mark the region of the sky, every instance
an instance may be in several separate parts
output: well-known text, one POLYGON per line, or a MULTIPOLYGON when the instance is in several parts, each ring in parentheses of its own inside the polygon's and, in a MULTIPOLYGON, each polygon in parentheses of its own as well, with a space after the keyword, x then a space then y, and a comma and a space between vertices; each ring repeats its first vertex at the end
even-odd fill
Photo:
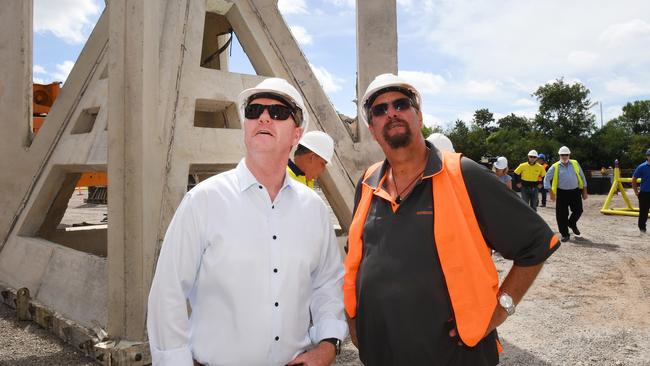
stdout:
MULTIPOLYGON (((590 101, 601 103, 605 123, 621 113, 621 109, 627 102, 650 99, 650 1, 638 0, 544 0, 396 0, 398 12, 398 73, 422 92, 424 121, 427 125, 448 128, 457 118, 469 122, 477 109, 488 108, 497 119, 511 113, 533 118, 539 106, 532 95, 538 87, 561 77, 568 82, 582 82, 591 92, 590 101)), ((278 6, 313 70, 336 109, 349 116, 355 116, 356 50, 355 0, 278 0, 278 6)), ((39 82, 64 81, 101 13, 104 9, 104 0, 34 0, 34 81, 39 82)), ((234 42, 230 67, 233 72, 254 73, 240 45, 234 42)), ((592 109, 600 125, 600 104, 592 109)))

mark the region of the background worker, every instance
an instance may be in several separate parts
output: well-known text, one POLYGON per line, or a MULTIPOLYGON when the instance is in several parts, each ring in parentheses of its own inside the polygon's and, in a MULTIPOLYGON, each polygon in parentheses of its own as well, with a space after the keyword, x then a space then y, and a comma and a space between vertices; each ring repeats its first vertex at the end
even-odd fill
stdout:
POLYGON ((441 133, 433 133, 428 136, 426 140, 432 144, 439 150, 444 151, 455 152, 452 141, 448 137, 441 133))
MULTIPOLYGON (((538 182, 538 186, 540 191, 541 197, 541 202, 540 206, 542 207, 546 207, 547 197, 547 193, 548 191, 544 188, 543 183, 543 181, 544 177, 539 177, 538 182)), ((547 172, 549 167, 545 154, 541 153, 540 152, 537 162, 541 165, 542 165, 545 171, 547 172)))
POLYGON ((539 178, 545 176, 546 172, 542 165, 537 162, 538 154, 534 149, 529 151, 527 161, 520 164, 513 172, 518 176, 518 181, 517 186, 520 190, 521 198, 536 212, 538 200, 538 188, 541 187, 539 178))
POLYGON ((299 142, 294 154, 294 159, 288 161, 287 172, 290 177, 308 186, 313 189, 315 181, 325 169, 327 164, 331 163, 334 150, 334 141, 327 133, 320 131, 311 131, 305 133, 299 142))
POLYGON ((354 217, 349 231, 344 294, 351 335, 363 365, 451 365, 491 366, 499 363, 496 328, 511 315, 540 270, 544 261, 558 246, 558 240, 541 217, 532 211, 488 170, 460 154, 440 151, 422 137, 421 95, 413 86, 394 74, 382 74, 373 79, 363 96, 360 116, 385 154, 387 159, 371 166, 357 184, 354 217), (501 286, 491 256, 492 248, 515 262, 501 286))
POLYGON ((296 145, 309 122, 303 100, 297 90, 283 79, 270 78, 239 94, 238 104, 243 123, 246 154, 236 168, 214 176, 200 183, 187 193, 176 212, 165 235, 149 295, 147 328, 154 365, 189 366, 195 362, 208 365, 329 365, 334 361, 337 347, 347 334, 341 291, 343 271, 340 254, 327 207, 314 191, 290 178, 285 170, 291 148, 296 145), (188 319, 186 300, 191 304, 192 314, 188 319))
POLYGON ((502 156, 497 158, 497 159, 493 164, 493 169, 495 173, 501 182, 505 184, 508 188, 512 189, 512 177, 506 173, 508 173, 508 163, 507 158, 502 156))
POLYGON ((570 237, 568 228, 570 228, 576 236, 582 235, 577 226, 577 223, 583 211, 582 200, 586 200, 588 196, 587 191, 587 182, 583 171, 579 164, 576 160, 570 159, 570 151, 568 147, 562 146, 558 152, 560 160, 552 165, 549 169, 544 181, 544 185, 546 189, 550 189, 550 194, 551 200, 556 201, 556 207, 555 212, 559 231, 562 237, 561 241, 568 241, 570 237), (572 211, 569 217, 569 209, 572 211))
POLYGON ((638 227, 641 234, 647 233, 647 229, 646 224, 650 207, 650 147, 646 152, 646 161, 637 166, 633 174, 632 185, 633 190, 639 201, 639 208, 638 227), (639 186, 636 180, 637 178, 641 178, 640 191, 639 186))

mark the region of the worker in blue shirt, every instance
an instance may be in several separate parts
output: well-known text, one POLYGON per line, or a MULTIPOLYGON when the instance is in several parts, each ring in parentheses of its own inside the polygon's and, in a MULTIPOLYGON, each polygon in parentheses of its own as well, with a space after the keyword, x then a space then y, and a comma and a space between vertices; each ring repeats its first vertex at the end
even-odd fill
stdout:
POLYGON ((576 225, 583 211, 583 207, 581 199, 586 200, 588 196, 587 191, 587 182, 583 171, 579 164, 576 160, 570 159, 570 149, 563 145, 558 152, 560 160, 551 166, 545 176, 544 182, 544 186, 548 191, 550 188, 550 196, 551 200, 556 201, 556 219, 559 231, 562 237, 561 239, 564 243, 570 239, 569 228, 573 231, 574 235, 579 236, 582 234, 576 225), (569 209, 572 211, 569 217, 569 209))
POLYGON ((632 185, 633 190, 639 201, 639 209, 638 226, 641 234, 647 234, 646 224, 650 207, 650 147, 646 152, 646 161, 637 166, 633 174, 632 185), (640 190, 636 179, 641 178, 640 190))

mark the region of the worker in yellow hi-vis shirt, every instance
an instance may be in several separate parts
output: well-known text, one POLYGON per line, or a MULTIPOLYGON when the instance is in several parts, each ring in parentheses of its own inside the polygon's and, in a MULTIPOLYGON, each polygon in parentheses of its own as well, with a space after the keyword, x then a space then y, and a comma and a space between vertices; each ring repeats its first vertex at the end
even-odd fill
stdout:
POLYGON ((315 181, 325 169, 326 165, 331 162, 334 150, 334 143, 332 138, 326 133, 319 131, 311 131, 305 133, 299 142, 295 152, 293 161, 289 158, 287 169, 289 176, 313 189, 315 181))
POLYGON ((528 154, 528 161, 520 164, 514 171, 519 181, 516 185, 520 190, 521 197, 532 209, 536 211, 538 202, 538 190, 541 188, 540 179, 546 175, 546 172, 543 166, 537 162, 538 154, 536 150, 531 150, 528 154))

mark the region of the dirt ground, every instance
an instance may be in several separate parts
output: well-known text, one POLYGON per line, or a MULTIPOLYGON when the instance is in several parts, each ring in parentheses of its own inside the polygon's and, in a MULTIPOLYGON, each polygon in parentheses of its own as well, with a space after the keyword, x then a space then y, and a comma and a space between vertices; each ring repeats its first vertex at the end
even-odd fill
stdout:
MULTIPOLYGON (((606 196, 592 196, 584 202, 585 212, 579 223, 583 238, 573 237, 550 258, 533 286, 519 306, 515 315, 498 329, 504 345, 504 352, 501 356, 501 365, 650 365, 650 235, 640 237, 635 217, 604 216, 599 211, 606 196)), ((63 345, 31 323, 14 321, 15 313, 0 305, 0 365, 85 365, 89 362, 82 358, 74 348, 63 345)), ((361 365, 353 346, 348 339, 336 364, 340 366, 361 365)), ((556 230, 553 201, 547 208, 539 208, 538 213, 556 230)), ((500 275, 504 276, 511 263, 495 256, 500 275)), ((623 207, 623 201, 618 195, 613 202, 613 207, 623 207)))

